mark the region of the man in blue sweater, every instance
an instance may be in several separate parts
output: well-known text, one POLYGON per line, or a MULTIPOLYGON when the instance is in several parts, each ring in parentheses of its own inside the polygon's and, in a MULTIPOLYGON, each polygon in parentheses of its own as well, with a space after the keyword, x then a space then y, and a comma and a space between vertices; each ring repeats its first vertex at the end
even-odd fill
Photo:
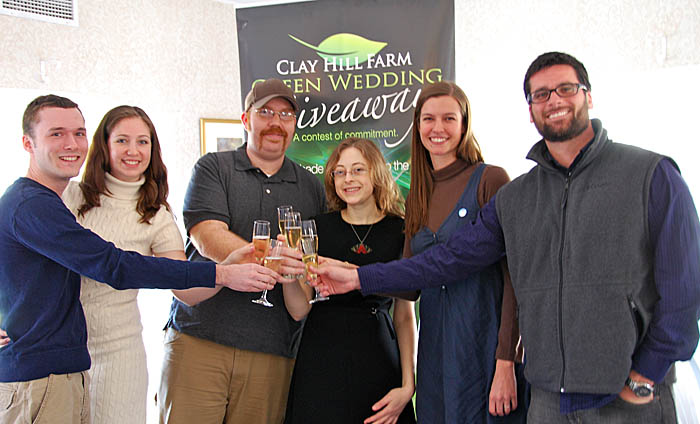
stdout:
POLYGON ((6 332, 10 342, 0 350, 0 423, 46 422, 59 423, 89 423, 87 371, 90 367, 85 319, 79 300, 80 274, 105 282, 118 289, 141 288, 183 289, 197 286, 212 287, 222 285, 241 291, 259 291, 272 288, 280 275, 258 265, 219 265, 209 262, 194 263, 142 256, 134 252, 122 251, 79 225, 60 197, 70 179, 78 174, 87 152, 88 144, 83 116, 77 105, 69 99, 50 95, 37 98, 28 105, 23 118, 23 146, 30 156, 28 175, 15 181, 0 199, 0 324, 6 332))
POLYGON ((532 121, 543 137, 527 154, 538 165, 502 188, 471 225, 464 225, 448 242, 409 259, 351 270, 339 267, 321 268, 323 292, 333 294, 360 288, 364 294, 410 290, 436 286, 487 266, 507 255, 518 307, 520 328, 527 359, 525 374, 533 389, 527 421, 539 423, 622 423, 626 422, 673 423, 676 419, 671 387, 674 361, 690 359, 697 345, 700 313, 700 223, 689 191, 673 160, 655 153, 610 141, 599 119, 589 119, 588 109, 592 107, 591 85, 584 65, 568 54, 553 52, 541 55, 530 66, 525 76, 524 89, 532 121))

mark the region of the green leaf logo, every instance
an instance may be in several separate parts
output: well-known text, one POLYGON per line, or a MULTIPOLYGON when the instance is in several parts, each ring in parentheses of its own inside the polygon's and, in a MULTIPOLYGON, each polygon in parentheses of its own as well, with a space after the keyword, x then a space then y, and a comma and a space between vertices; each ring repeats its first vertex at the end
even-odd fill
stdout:
POLYGON ((316 51, 319 56, 329 61, 333 61, 338 62, 348 60, 352 63, 360 64, 366 62, 369 55, 376 54, 384 48, 387 44, 386 42, 372 41, 358 35, 347 33, 338 33, 330 36, 323 40, 318 46, 314 46, 288 33, 290 38, 303 45, 316 51))

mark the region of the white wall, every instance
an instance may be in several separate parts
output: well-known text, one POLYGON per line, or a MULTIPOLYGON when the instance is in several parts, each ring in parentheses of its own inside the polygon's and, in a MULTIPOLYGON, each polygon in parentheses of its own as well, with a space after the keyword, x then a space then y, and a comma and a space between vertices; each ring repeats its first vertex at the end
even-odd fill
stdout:
MULTIPOLYGON (((530 122, 522 90, 522 78, 529 63, 540 53, 551 50, 567 51, 580 59, 588 68, 593 88, 594 116, 600 117, 615 141, 645 146, 675 156, 693 190, 700 176, 689 161, 699 137, 694 130, 691 103, 700 93, 697 78, 700 62, 700 0, 587 1, 577 0, 545 1, 455 0, 457 81, 471 99, 475 132, 489 161, 504 166, 514 177, 532 166, 523 157, 538 136, 530 122)), ((236 118, 241 114, 237 46, 234 6, 212 0, 190 1, 185 0, 115 1, 80 0, 78 28, 0 15, 0 98, 0 127, 5 138, 16 141, 11 148, 19 153, 19 118, 26 103, 37 94, 52 92, 67 94, 81 104, 92 132, 106 109, 121 103, 140 105, 150 114, 158 129, 170 172, 173 205, 179 208, 192 166, 199 155, 199 117, 236 118), (40 80, 40 61, 46 62, 46 80, 40 80)), ((0 187, 10 182, 0 176, 0 187)), ((23 170, 22 161, 13 165, 23 170)))
POLYGON ((165 0, 133 1, 118 0, 112 1, 82 0, 78 2, 79 27, 74 27, 0 15, 0 96, 11 101, 0 104, 0 116, 20 117, 9 122, 2 119, 3 136, 19 134, 22 109, 35 95, 56 92, 68 95, 80 104, 88 121, 88 131, 93 132, 102 116, 109 108, 122 104, 138 105, 148 113, 156 125, 170 172, 170 180, 174 193, 173 204, 179 205, 192 167, 199 154, 199 117, 230 118, 240 115, 237 46, 234 6, 213 1, 165 0), (42 81, 40 75, 41 60, 46 62, 46 79, 42 81), (12 94, 7 89, 30 90, 12 94))
MULTIPOLYGON (((696 199, 700 199, 700 171, 694 163, 700 138, 694 109, 700 96, 700 0, 638 0, 563 0, 557 1, 455 0, 457 81, 470 98, 473 114, 473 126, 488 162, 505 167, 513 178, 533 166, 523 156, 539 137, 530 122, 521 81, 529 64, 538 54, 555 49, 571 53, 586 65, 591 79, 594 108, 591 115, 601 118, 614 141, 638 145, 671 155, 677 161, 696 199)), ((186 0, 114 1, 79 0, 79 28, 0 15, 0 134, 4 143, 5 163, 0 171, 0 190, 26 171, 26 155, 20 147, 22 110, 33 97, 50 92, 67 95, 81 104, 91 133, 107 109, 122 103, 142 106, 156 123, 170 173, 171 203, 179 215, 191 168, 199 155, 199 118, 238 118, 241 110, 234 6, 210 0, 186 0), (40 61, 45 60, 48 71, 44 80, 40 76, 40 61)), ((146 341, 155 349, 149 356, 152 383, 159 379, 161 329, 167 316, 169 296, 166 292, 145 291, 141 297, 146 341)))
MULTIPOLYGON (((78 103, 85 115, 89 134, 93 132, 106 111, 120 104, 140 105, 149 115, 157 128, 169 174, 171 193, 169 200, 176 213, 181 215, 182 201, 193 165, 199 156, 199 118, 236 118, 240 117, 236 27, 234 6, 209 0, 184 0, 114 1, 80 0, 78 4, 79 28, 4 15, 0 15, 0 135, 3 142, 3 164, 0 168, 0 193, 19 176, 26 174, 28 159, 21 146, 21 119, 24 108, 36 96, 51 93, 67 96, 78 103), (41 60, 45 61, 46 73, 41 79, 41 60)), ((149 422, 157 422, 152 400, 158 383, 162 353, 162 328, 167 319, 171 297, 168 291, 144 290, 139 295, 150 376, 149 399, 149 422)))
POLYGON ((700 198, 700 173, 691 161, 700 137, 696 130, 693 106, 700 94, 700 4, 698 0, 653 1, 591 0, 476 1, 456 0, 456 80, 470 98, 473 115, 473 127, 488 161, 505 166, 513 178, 533 166, 523 158, 539 136, 530 121, 522 87, 525 71, 534 58, 547 51, 562 51, 572 54, 584 63, 590 75, 594 107, 590 115, 600 118, 614 141, 643 146, 672 156, 680 165, 687 182, 696 192, 695 198, 700 198))

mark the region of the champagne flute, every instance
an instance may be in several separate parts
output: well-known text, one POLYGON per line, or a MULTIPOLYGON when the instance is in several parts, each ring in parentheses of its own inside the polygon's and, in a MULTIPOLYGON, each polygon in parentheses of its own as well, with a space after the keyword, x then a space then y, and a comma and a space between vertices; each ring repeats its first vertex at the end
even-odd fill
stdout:
MULTIPOLYGON (((284 245, 281 241, 275 240, 269 240, 268 252, 263 261, 264 266, 278 273, 282 262, 282 249, 284 245)), ((267 300, 267 289, 262 292, 262 294, 260 298, 252 300, 252 302, 267 307, 273 307, 274 305, 267 300)))
MULTIPOLYGON (((286 213, 284 221, 286 242, 289 248, 296 250, 300 250, 301 232, 301 216, 300 212, 291 211, 286 213)), ((300 278, 302 275, 295 275, 296 278, 300 278)), ((287 277, 292 279, 292 276, 287 277)))
POLYGON ((298 250, 299 244, 301 237, 301 216, 299 212, 287 212, 284 224, 285 226, 285 234, 288 247, 298 250))
POLYGON ((269 242, 270 238, 270 222, 265 220, 255 220, 253 228, 253 242, 255 250, 254 255, 257 263, 262 265, 265 258, 269 250, 270 244, 269 242))
POLYGON ((285 220, 286 214, 293 211, 293 210, 292 206, 286 205, 282 206, 277 207, 278 218, 278 222, 280 233, 280 234, 285 235, 285 220))
MULTIPOLYGON (((303 257, 303 261, 306 265, 306 269, 310 279, 316 280, 317 275, 310 270, 310 266, 318 267, 318 256, 317 252, 318 248, 318 237, 314 220, 304 220, 302 223, 302 237, 301 242, 303 257)), ((315 297, 308 302, 312 304, 316 302, 328 300, 330 298, 322 296, 317 288, 315 288, 315 297)))

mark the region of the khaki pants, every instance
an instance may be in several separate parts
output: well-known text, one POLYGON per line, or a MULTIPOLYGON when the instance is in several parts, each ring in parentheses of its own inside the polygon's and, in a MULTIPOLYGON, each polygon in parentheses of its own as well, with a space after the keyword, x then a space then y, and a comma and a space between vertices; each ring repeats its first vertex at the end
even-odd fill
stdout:
POLYGON ((53 375, 40 379, 23 382, 0 383, 0 423, 6 424, 49 423, 84 424, 90 424, 89 401, 88 389, 89 385, 89 375, 85 372, 53 375))
POLYGON ((235 424, 270 424, 283 423, 294 360, 280 356, 233 348, 183 334, 168 328, 165 339, 165 349, 161 380, 157 398, 161 424, 235 424))

